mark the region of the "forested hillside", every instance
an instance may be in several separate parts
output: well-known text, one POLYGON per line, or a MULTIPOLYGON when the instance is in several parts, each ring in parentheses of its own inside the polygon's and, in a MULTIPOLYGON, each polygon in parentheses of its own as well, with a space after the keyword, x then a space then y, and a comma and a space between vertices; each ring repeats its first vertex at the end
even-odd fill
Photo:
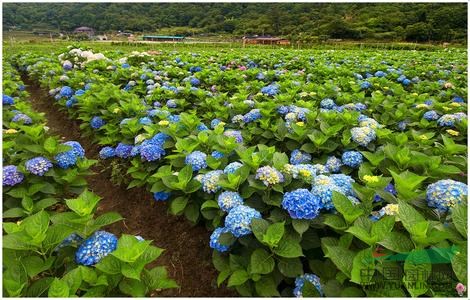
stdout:
POLYGON ((29 30, 39 28, 60 31, 69 31, 79 26, 88 26, 102 32, 117 30, 156 32, 173 29, 172 33, 188 35, 206 33, 225 33, 239 36, 250 34, 281 35, 294 39, 308 39, 308 37, 320 37, 350 39, 371 39, 425 41, 465 41, 467 33, 467 5, 462 3, 458 4, 408 3, 355 4, 301 3, 265 3, 261 4, 245 3, 192 4, 186 3, 77 3, 71 4, 57 3, 3 3, 3 29, 16 28, 29 30))

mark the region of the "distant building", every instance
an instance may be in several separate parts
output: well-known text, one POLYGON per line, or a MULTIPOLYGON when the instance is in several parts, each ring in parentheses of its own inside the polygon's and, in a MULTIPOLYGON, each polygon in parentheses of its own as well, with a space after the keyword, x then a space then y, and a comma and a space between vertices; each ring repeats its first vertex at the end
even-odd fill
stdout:
POLYGON ((185 39, 185 37, 183 36, 161 36, 145 35, 144 37, 143 35, 143 40, 146 41, 181 41, 185 39))
POLYGON ((253 36, 251 37, 243 37, 243 43, 246 44, 253 44, 272 45, 289 45, 290 41, 287 39, 277 37, 265 36, 253 36))
POLYGON ((108 40, 108 37, 105 35, 97 35, 96 38, 97 40, 102 41, 108 40))
POLYGON ((85 34, 91 37, 95 35, 95 32, 93 28, 82 26, 84 27, 79 27, 74 30, 73 33, 78 34, 85 34))

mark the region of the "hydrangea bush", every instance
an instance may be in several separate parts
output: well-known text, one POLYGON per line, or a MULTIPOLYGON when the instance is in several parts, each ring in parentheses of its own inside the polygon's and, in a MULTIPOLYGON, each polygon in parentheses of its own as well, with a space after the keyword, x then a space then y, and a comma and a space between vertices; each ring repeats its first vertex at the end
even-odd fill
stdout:
POLYGON ((467 188, 462 179, 467 170, 467 96, 465 51, 459 50, 429 52, 331 51, 252 50, 219 52, 209 49, 195 54, 182 51, 164 51, 158 56, 144 55, 134 62, 115 50, 105 53, 106 60, 88 62, 75 72, 68 71, 64 83, 63 62, 45 54, 26 52, 13 56, 13 63, 51 92, 51 102, 63 106, 73 117, 82 121, 83 134, 91 135, 103 148, 101 156, 105 160, 114 156, 128 164, 129 188, 146 185, 157 201, 167 201, 172 214, 184 215, 193 222, 203 222, 214 231, 208 243, 214 250, 213 263, 220 273, 216 283, 235 288, 241 296, 440 296, 449 297, 457 295, 454 288, 442 291, 433 288, 435 283, 429 275, 413 286, 409 278, 421 268, 432 270, 431 251, 459 248, 446 258, 443 268, 453 276, 446 279, 449 286, 467 282, 466 266, 467 224, 467 188), (78 102, 68 108, 60 92, 64 86, 85 92, 75 96, 78 102), (389 264, 397 268, 399 276, 392 288, 381 287, 380 283, 389 278, 383 267, 389 264), (148 158, 141 147, 160 136, 165 136, 148 158), (399 257, 403 263, 396 265, 386 257, 399 257), (94 130, 97 115, 101 119, 99 130, 94 130))

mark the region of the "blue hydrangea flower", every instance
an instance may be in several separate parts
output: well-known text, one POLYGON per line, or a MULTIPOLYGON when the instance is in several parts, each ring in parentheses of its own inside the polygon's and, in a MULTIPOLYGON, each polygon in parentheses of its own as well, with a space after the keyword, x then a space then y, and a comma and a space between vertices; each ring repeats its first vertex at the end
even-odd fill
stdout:
POLYGON ((316 185, 312 187, 311 193, 316 197, 320 199, 321 205, 320 207, 326 209, 326 210, 330 210, 334 208, 334 205, 332 201, 333 194, 333 190, 334 191, 342 193, 343 192, 341 188, 334 184, 328 184, 326 185, 316 185))
POLYGON ((73 152, 71 149, 70 151, 64 152, 57 154, 54 158, 57 164, 60 168, 65 169, 69 168, 75 165, 77 161, 77 157, 73 152))
POLYGON ((32 119, 28 116, 27 115, 22 113, 19 113, 13 116, 15 117, 12 118, 12 122, 25 124, 26 125, 32 124, 32 119))
POLYGON ((377 121, 371 118, 366 117, 363 115, 361 115, 358 119, 360 128, 361 127, 368 127, 375 130, 375 129, 380 128, 382 127, 377 121))
POLYGON ((131 156, 131 152, 133 147, 134 146, 126 144, 122 143, 119 143, 115 149, 115 155, 121 158, 128 158, 131 156))
POLYGON ((12 105, 14 104, 14 100, 11 96, 5 95, 3 95, 3 105, 12 105))
POLYGON ((278 94, 279 90, 279 86, 275 84, 270 84, 270 85, 263 87, 260 92, 263 94, 270 96, 274 96, 278 94))
POLYGON ((59 244, 54 250, 56 252, 65 247, 70 246, 75 246, 75 247, 79 245, 83 242, 83 238, 79 235, 75 233, 72 233, 59 244))
POLYGON ((224 154, 218 151, 213 151, 211 155, 213 157, 216 159, 220 159, 224 157, 224 154))
POLYGON ((233 208, 236 206, 244 204, 243 203, 243 198, 237 192, 225 191, 218 196, 218 200, 217 201, 219 206, 222 211, 228 212, 233 208))
POLYGON ((73 148, 69 151, 72 151, 74 155, 80 158, 84 158, 85 156, 85 151, 79 142, 75 141, 68 141, 62 144, 66 145, 71 147, 73 148))
POLYGON ((321 100, 320 105, 321 108, 330 110, 336 107, 336 104, 333 99, 328 98, 324 98, 326 99, 321 100))
POLYGON ((306 189, 298 189, 291 192, 288 192, 284 194, 282 202, 282 207, 287 210, 290 216, 294 219, 312 219, 316 218, 319 214, 321 206, 320 198, 316 196, 306 189))
POLYGON ((97 231, 91 236, 81 244, 75 254, 75 260, 77 264, 88 266, 94 265, 109 254, 115 250, 116 250, 118 241, 115 235, 112 234, 105 231, 97 231))
POLYGON ((176 123, 180 121, 180 116, 178 115, 169 115, 168 117, 168 121, 173 122, 171 123, 176 123))
POLYGON ((8 165, 3 167, 3 186, 14 186, 20 183, 24 180, 24 174, 18 171, 17 167, 13 165, 8 165))
POLYGON ((349 131, 351 132, 352 140, 360 145, 365 147, 371 142, 376 139, 376 135, 375 130, 370 127, 354 127, 349 131))
POLYGON ((66 60, 62 65, 63 69, 66 71, 71 70, 73 68, 73 64, 70 61, 66 60))
POLYGON ((403 81, 404 79, 405 81, 406 77, 405 75, 400 75, 396 80, 397 82, 402 83, 403 81))
POLYGON ((100 150, 99 155, 101 159, 106 159, 114 157, 116 155, 115 150, 113 147, 107 146, 105 147, 104 147, 100 150))
POLYGON ((294 179, 300 178, 310 182, 317 174, 317 167, 316 169, 313 165, 307 164, 300 164, 292 166, 292 175, 294 179))
POLYGON ((198 78, 192 77, 190 80, 190 84, 193 86, 198 86, 200 84, 200 80, 198 78))
POLYGON ((347 196, 355 196, 354 193, 352 185, 355 181, 351 176, 343 174, 334 174, 329 176, 330 179, 333 180, 334 185, 338 186, 341 190, 341 193, 345 194, 347 196))
POLYGON ((31 173, 35 175, 42 176, 50 169, 53 167, 52 163, 47 159, 45 157, 39 156, 26 161, 25 165, 27 170, 31 173))
POLYGON ((370 82, 366 81, 365 81, 361 83, 360 88, 363 89, 368 89, 372 87, 372 84, 370 82))
POLYGON ((224 233, 226 233, 230 232, 228 228, 224 227, 219 227, 214 230, 210 237, 210 244, 209 242, 210 248, 214 249, 219 252, 225 252, 229 250, 230 246, 228 245, 222 245, 219 241, 220 236, 224 233))
POLYGON ((71 98, 67 100, 65 104, 67 108, 70 108, 78 102, 76 98, 75 97, 71 97, 71 98))
POLYGON ((223 172, 222 170, 214 170, 204 174, 201 180, 203 191, 210 194, 212 193, 216 193, 220 188, 218 184, 219 179, 223 172))
POLYGON ((243 143, 243 138, 241 132, 241 131, 232 130, 228 130, 224 132, 224 136, 230 137, 234 137, 236 142, 239 143, 237 144, 243 143))
POLYGON ((185 164, 193 166, 192 167, 193 171, 198 171, 207 167, 207 164, 206 159, 207 155, 204 153, 200 151, 194 151, 186 156, 185 160, 185 164))
POLYGON ((165 151, 159 144, 153 143, 144 143, 140 146, 139 150, 141 157, 143 161, 150 161, 148 162, 155 161, 161 159, 164 154, 165 156, 165 151))
POLYGON ((262 117, 261 113, 259 109, 253 109, 243 116, 243 122, 248 124, 262 118, 262 117))
POLYGON ((192 66, 194 67, 190 67, 189 71, 192 73, 200 72, 202 69, 200 66, 192 66))
POLYGON ((329 156, 325 164, 325 166, 327 169, 329 173, 336 173, 340 172, 342 164, 342 163, 341 159, 339 159, 333 156, 329 156))
POLYGON ((210 124, 211 128, 214 129, 217 125, 221 123, 221 120, 217 119, 213 119, 210 124))
POLYGON ((386 73, 382 71, 378 71, 373 75, 376 77, 385 77, 386 75, 386 73))
POLYGON ((177 106, 176 101, 172 99, 171 99, 166 102, 166 106, 169 108, 176 108, 177 106))
POLYGON ((135 157, 139 155, 140 155, 141 151, 141 147, 143 146, 139 145, 134 145, 132 148, 131 152, 130 153, 130 157, 135 157))
POLYGON ((292 151, 290 159, 290 163, 294 165, 308 163, 312 158, 310 154, 308 153, 303 152, 298 149, 296 149, 292 151))
POLYGON ((363 161, 363 157, 361 153, 356 151, 346 151, 348 152, 344 152, 342 156, 342 160, 343 164, 352 168, 358 168, 363 161))
POLYGON ((434 121, 438 119, 439 119, 440 116, 439 115, 436 111, 432 110, 430 111, 426 111, 428 112, 424 113, 423 118, 429 121, 434 121))
POLYGON ((198 131, 204 131, 210 129, 204 124, 202 123, 198 125, 197 128, 198 131))
POLYGON ((164 201, 168 200, 171 195, 171 193, 170 192, 160 191, 158 192, 156 192, 153 194, 155 201, 164 201))
POLYGON ((99 116, 95 116, 91 119, 90 124, 90 126, 94 129, 98 129, 105 125, 105 121, 100 117, 99 116))
POLYGON ((149 125, 152 124, 152 120, 148 117, 143 117, 139 119, 139 124, 145 125, 149 125))
POLYGON ((281 172, 280 172, 276 169, 274 167, 268 166, 263 166, 265 167, 261 167, 257 170, 255 178, 262 181, 267 186, 271 186, 280 183, 284 182, 284 177, 281 172))
POLYGON ((225 226, 235 237, 239 237, 247 235, 252 232, 251 227, 251 223, 253 219, 262 219, 261 213, 254 209, 248 206, 244 205, 238 205, 230 210, 228 214, 225 219, 225 226))
POLYGON ((225 167, 223 171, 226 174, 232 174, 238 169, 244 165, 238 162, 232 162, 225 167))
POLYGON ((402 82, 402 84, 405 86, 409 86, 407 85, 411 84, 411 80, 407 79, 404 79, 402 82))
POLYGON ((437 124, 442 127, 452 127, 455 125, 456 117, 452 114, 446 114, 442 116, 437 120, 437 124))
POLYGON ((305 284, 305 281, 307 281, 314 285, 318 292, 319 292, 320 296, 323 296, 323 292, 319 277, 317 275, 313 274, 304 274, 304 275, 297 277, 295 281, 295 287, 293 293, 295 297, 303 297, 302 295, 302 291, 305 284))
POLYGON ((439 212, 443 213, 448 211, 452 207, 462 202, 466 201, 467 196, 468 192, 468 186, 464 183, 448 179, 444 180, 440 180, 434 183, 429 185, 426 190, 426 197, 427 203, 429 207, 436 208, 439 212))
POLYGON ((63 86, 60 90, 59 94, 60 94, 61 97, 65 97, 67 98, 71 97, 74 93, 73 89, 71 87, 67 86, 63 86))
MULTIPOLYGON (((384 189, 384 191, 389 193, 395 196, 397 195, 397 192, 393 184, 391 183, 389 183, 384 189)), ((374 202, 378 202, 382 200, 384 200, 377 194, 375 194, 374 197, 374 202)))
POLYGON ((130 68, 130 65, 126 63, 125 63, 120 66, 124 69, 130 68))
POLYGON ((400 121, 397 125, 398 129, 402 131, 404 131, 405 130, 407 126, 407 122, 405 121, 400 121))
POLYGON ((289 107, 287 106, 282 106, 284 105, 280 106, 277 108, 277 112, 282 115, 287 115, 285 114, 289 113, 289 107))
POLYGON ((464 103, 465 101, 462 97, 458 96, 454 96, 452 99, 452 102, 460 103, 464 103))

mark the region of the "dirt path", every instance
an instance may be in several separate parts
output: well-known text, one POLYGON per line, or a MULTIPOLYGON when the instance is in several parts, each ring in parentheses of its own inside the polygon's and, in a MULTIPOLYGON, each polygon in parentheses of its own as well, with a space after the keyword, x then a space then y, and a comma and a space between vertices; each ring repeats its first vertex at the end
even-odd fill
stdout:
MULTIPOLYGON (((203 226, 194 226, 183 217, 177 217, 167 214, 167 204, 153 201, 151 193, 142 188, 134 188, 128 191, 125 187, 113 185, 110 179, 111 170, 101 163, 92 168, 95 174, 87 178, 89 189, 103 198, 98 209, 99 213, 115 211, 121 214, 126 220, 112 225, 107 229, 118 236, 124 233, 142 236, 145 240, 154 240, 153 244, 166 250, 157 261, 157 265, 164 265, 168 267, 169 276, 178 282, 180 289, 165 290, 157 293, 155 296, 203 297, 225 297, 236 296, 235 292, 222 288, 217 288, 216 284, 217 272, 212 265, 211 258, 212 250, 208 245, 210 233, 203 226)), ((65 140, 76 140, 85 148, 87 158, 98 159, 99 147, 91 143, 88 138, 83 138, 80 134, 79 121, 69 119, 64 111, 59 111, 58 107, 45 91, 25 77, 22 78, 31 96, 32 105, 36 111, 45 113, 49 133, 60 136, 65 140)))

